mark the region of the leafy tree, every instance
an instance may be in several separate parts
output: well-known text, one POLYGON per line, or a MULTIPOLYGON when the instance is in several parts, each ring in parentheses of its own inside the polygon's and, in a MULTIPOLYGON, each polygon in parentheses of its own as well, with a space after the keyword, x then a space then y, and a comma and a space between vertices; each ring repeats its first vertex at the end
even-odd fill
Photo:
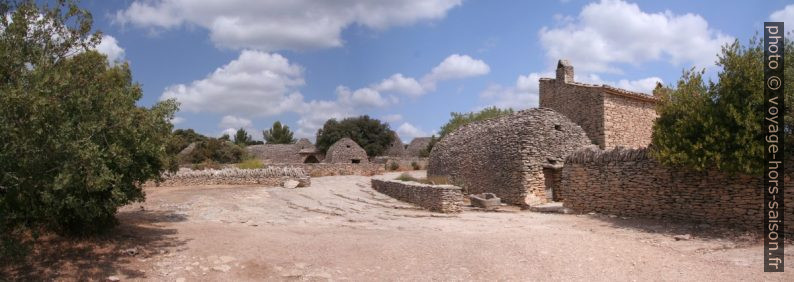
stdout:
MULTIPOLYGON (((748 46, 743 46, 737 41, 723 47, 717 63, 722 69, 717 75, 718 82, 705 83, 702 77, 703 71, 690 70, 685 72, 674 90, 657 89, 657 94, 662 100, 657 109, 659 116, 653 130, 654 156, 664 164, 689 167, 699 170, 714 167, 724 171, 758 175, 762 173, 764 156, 762 123, 764 116, 763 43, 753 38, 748 46)), ((794 47, 789 40, 786 44, 786 73, 790 74, 794 69, 790 63, 794 47)), ((786 88, 786 100, 794 99, 791 88, 786 88)), ((791 118, 789 113, 787 128, 791 128, 791 118)), ((790 137, 786 145, 792 146, 790 137)))
POLYGON ((291 144, 296 142, 296 139, 293 138, 293 133, 288 126, 281 124, 279 120, 273 123, 272 128, 267 130, 263 131, 263 136, 267 144, 291 144))
POLYGON ((247 133, 247 131, 242 128, 240 128, 236 133, 234 138, 234 142, 235 144, 244 146, 252 142, 253 141, 251 136, 247 133))
POLYGON ((31 230, 55 231, 68 234, 97 232, 114 225, 117 207, 145 198, 140 184, 159 177, 169 163, 166 147, 172 128, 170 121, 178 106, 173 100, 163 101, 147 109, 136 105, 142 94, 140 85, 133 82, 129 66, 125 63, 110 66, 106 57, 91 49, 98 43, 100 34, 91 32, 92 16, 71 2, 59 1, 53 6, 37 6, 34 1, 0 1, 0 113, 0 237, 6 243, 31 230))
POLYGON ((500 109, 496 107, 488 107, 478 112, 460 113, 452 111, 450 120, 441 127, 439 134, 441 139, 445 136, 460 127, 469 123, 498 117, 506 115, 513 114, 514 110, 509 108, 507 109, 500 109))
POLYGON ((222 136, 218 138, 220 140, 229 141, 231 140, 231 136, 230 138, 229 134, 223 134, 222 136))
POLYGON ((177 154, 192 143, 204 141, 208 140, 208 137, 205 136, 196 132, 192 129, 177 129, 173 131, 172 136, 168 144, 167 150, 169 154, 177 154))
POLYGON ((243 160, 246 156, 245 150, 239 145, 227 140, 210 138, 205 141, 198 142, 195 149, 185 158, 192 163, 200 163, 210 161, 218 163, 238 163, 243 160))
POLYGON ((395 139, 395 133, 390 129, 389 125, 366 115, 362 116, 343 119, 341 122, 334 119, 327 120, 322 129, 318 129, 316 146, 318 150, 325 153, 329 147, 340 139, 347 137, 352 139, 364 149, 369 156, 378 156, 383 154, 395 139))
POLYGON ((511 114, 515 112, 512 108, 502 109, 495 107, 489 107, 477 112, 462 113, 454 112, 450 113, 451 119, 441 127, 438 139, 434 136, 431 137, 431 141, 426 148, 420 151, 420 157, 427 157, 436 143, 443 137, 464 125, 474 122, 498 117, 511 114))

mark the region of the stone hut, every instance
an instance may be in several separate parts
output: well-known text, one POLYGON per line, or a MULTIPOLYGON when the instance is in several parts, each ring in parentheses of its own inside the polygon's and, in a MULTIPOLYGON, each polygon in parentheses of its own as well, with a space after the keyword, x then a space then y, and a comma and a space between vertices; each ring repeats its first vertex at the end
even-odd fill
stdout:
POLYGON ((431 137, 415 137, 408 145, 406 149, 406 155, 409 157, 420 157, 420 154, 422 150, 426 149, 429 144, 431 140, 431 137))
POLYGON ((520 111, 514 114, 472 123, 461 127, 442 138, 434 147, 430 155, 428 167, 428 176, 448 176, 452 182, 462 186, 465 192, 472 194, 490 192, 495 194, 507 203, 523 206, 539 204, 553 200, 555 186, 559 187, 563 159, 570 153, 591 143, 584 130, 565 116, 549 109, 537 108, 520 111))
POLYGON ((268 144, 247 146, 246 151, 253 156, 261 160, 266 164, 289 163, 318 163, 323 160, 322 154, 318 152, 313 144, 307 138, 303 138, 292 144, 268 144))
POLYGON ((540 78, 539 83, 539 107, 552 109, 566 116, 583 128, 594 145, 598 145, 602 149, 620 146, 632 148, 646 147, 650 144, 653 124, 657 116, 655 109, 658 99, 650 95, 621 89, 606 85, 597 85, 574 82, 574 67, 566 60, 559 60, 556 72, 556 78, 540 78))
POLYGON ((328 148, 324 162, 329 163, 368 163, 368 157, 366 151, 350 138, 342 138, 328 148))
POLYGON ((396 132, 395 135, 394 133, 395 139, 388 149, 386 151, 383 155, 390 157, 404 157, 406 154, 406 150, 405 146, 396 132))

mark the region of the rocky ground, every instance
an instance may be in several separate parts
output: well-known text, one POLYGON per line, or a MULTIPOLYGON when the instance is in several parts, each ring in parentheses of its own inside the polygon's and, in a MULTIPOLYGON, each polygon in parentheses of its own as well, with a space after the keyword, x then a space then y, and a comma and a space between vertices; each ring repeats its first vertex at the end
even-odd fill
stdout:
POLYGON ((11 279, 36 280, 154 280, 158 281, 333 280, 607 280, 611 281, 640 280, 678 281, 685 280, 754 280, 793 281, 793 272, 764 274, 762 270, 762 242, 756 235, 744 235, 703 225, 686 225, 602 215, 572 215, 539 213, 506 207, 495 213, 468 209, 460 214, 450 215, 427 212, 372 191, 368 177, 354 176, 313 177, 312 187, 291 189, 279 188, 226 186, 147 188, 147 202, 124 207, 119 214, 121 225, 109 235, 88 239, 66 240, 50 236, 43 238, 30 261, 24 266, 2 270, 11 279))

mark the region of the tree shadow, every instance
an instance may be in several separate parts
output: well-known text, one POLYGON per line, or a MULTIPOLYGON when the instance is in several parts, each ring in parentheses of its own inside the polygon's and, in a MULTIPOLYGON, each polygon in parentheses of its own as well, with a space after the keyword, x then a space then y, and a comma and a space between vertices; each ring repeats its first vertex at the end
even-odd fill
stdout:
POLYGON ((53 234, 47 234, 38 238, 28 256, 24 259, 0 268, 0 277, 7 277, 11 280, 38 281, 61 279, 78 280, 103 280, 110 276, 120 274, 130 278, 147 279, 147 272, 135 267, 141 260, 178 250, 187 243, 190 239, 178 239, 176 229, 163 227, 163 223, 186 221, 186 216, 167 211, 124 211, 117 214, 119 225, 103 234, 79 238, 65 237, 53 234))
POLYGON ((694 237, 712 240, 713 239, 720 239, 729 240, 739 244, 754 244, 758 242, 762 239, 763 235, 760 228, 757 230, 742 228, 735 226, 717 225, 712 223, 684 221, 671 219, 622 217, 609 216, 601 214, 597 214, 588 216, 605 223, 609 226, 615 228, 631 230, 645 233, 656 234, 672 237, 679 235, 684 235, 688 234, 694 237))

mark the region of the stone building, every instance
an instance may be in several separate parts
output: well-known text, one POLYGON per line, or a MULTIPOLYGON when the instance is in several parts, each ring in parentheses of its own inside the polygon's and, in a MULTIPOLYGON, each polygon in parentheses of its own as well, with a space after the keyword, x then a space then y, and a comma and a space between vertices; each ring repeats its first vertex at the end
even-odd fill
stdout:
POLYGON ((397 134, 396 132, 395 134, 395 139, 388 149, 387 148, 386 152, 383 154, 388 157, 396 157, 394 158, 404 157, 406 154, 406 150, 405 146, 397 134))
POLYGON ((268 144, 247 146, 246 151, 253 156, 261 160, 266 164, 289 163, 320 163, 323 159, 323 155, 317 151, 314 145, 307 138, 303 138, 292 144, 268 144))
POLYGON ((603 149, 619 146, 634 148, 645 147, 650 144, 653 124, 657 116, 655 109, 658 99, 650 95, 625 90, 605 85, 596 85, 574 82, 574 68, 565 60, 559 60, 556 72, 556 78, 543 78, 539 79, 540 107, 552 109, 566 116, 583 128, 593 143, 603 149))
POLYGON ((570 153, 591 143, 584 130, 565 116, 549 109, 537 108, 520 111, 514 114, 467 124, 447 135, 435 145, 430 155, 428 169, 428 176, 447 176, 454 183, 461 186, 469 194, 488 192, 494 193, 506 203, 524 206, 544 203, 553 199, 554 187, 559 187, 560 171, 564 158, 570 153))
POLYGON ((409 157, 420 157, 420 154, 422 150, 426 149, 429 144, 431 140, 431 137, 415 137, 408 145, 406 149, 406 156, 409 157))
POLYGON ((329 147, 326 153, 325 160, 326 163, 368 163, 368 157, 366 151, 357 144, 356 142, 349 138, 342 138, 329 147))

